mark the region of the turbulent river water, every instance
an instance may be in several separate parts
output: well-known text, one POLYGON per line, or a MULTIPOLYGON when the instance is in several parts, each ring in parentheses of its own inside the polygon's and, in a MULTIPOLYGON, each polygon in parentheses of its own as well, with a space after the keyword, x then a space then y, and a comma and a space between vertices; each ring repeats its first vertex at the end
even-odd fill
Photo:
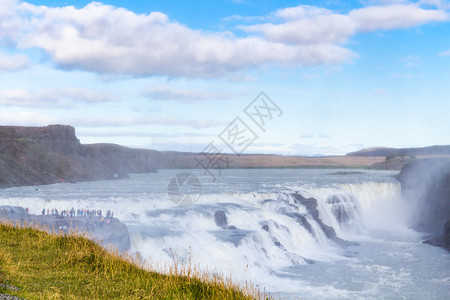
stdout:
POLYGON ((229 275, 237 282, 250 281, 271 293, 274 297, 312 299, 450 299, 450 254, 443 249, 423 244, 423 235, 410 229, 417 211, 413 201, 401 197, 400 185, 394 177, 399 172, 358 170, 290 169, 231 169, 222 171, 215 181, 202 170, 163 170, 154 174, 133 174, 130 179, 30 187, 23 187, 0 190, 0 205, 12 205, 29 207, 31 213, 39 214, 43 208, 113 210, 115 215, 129 227, 132 249, 148 260, 161 265, 173 263, 173 255, 180 262, 190 261, 195 265, 213 272, 229 275), (193 194, 194 204, 178 206, 168 194, 168 185, 172 178, 179 173, 192 174, 198 178, 201 186, 180 186, 179 193, 193 194), (330 239, 305 205, 295 201, 293 194, 297 192, 307 198, 316 198, 320 221, 333 228, 339 238, 360 244, 343 246, 330 239), (225 213, 227 226, 218 226, 214 216, 219 210, 225 213))

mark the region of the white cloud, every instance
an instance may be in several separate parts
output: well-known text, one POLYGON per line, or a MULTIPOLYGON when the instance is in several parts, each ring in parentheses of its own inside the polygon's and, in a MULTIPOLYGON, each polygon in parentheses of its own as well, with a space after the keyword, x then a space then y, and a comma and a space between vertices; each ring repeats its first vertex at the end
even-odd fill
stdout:
POLYGON ((423 9, 416 5, 402 5, 379 6, 367 7, 351 11, 349 15, 355 22, 359 31, 371 31, 383 29, 383 30, 407 28, 431 22, 440 22, 448 20, 448 17, 445 11, 430 9, 423 9))
POLYGON ((94 2, 80 9, 71 6, 59 7, 36 6, 25 2, 19 4, 14 0, 3 0, 0 5, 0 41, 14 43, 21 49, 40 48, 61 68, 86 70, 109 76, 123 75, 142 76, 163 75, 161 76, 199 78, 226 77, 253 68, 273 65, 291 67, 342 63, 351 62, 358 55, 341 45, 358 32, 385 29, 405 28, 430 22, 448 20, 445 11, 434 9, 423 9, 417 4, 398 4, 379 6, 372 6, 354 10, 347 14, 338 14, 323 8, 303 5, 277 10, 268 19, 278 19, 277 23, 266 23, 239 27, 245 31, 255 35, 244 37, 237 37, 229 32, 207 32, 193 29, 169 19, 167 15, 160 12, 153 12, 149 14, 137 14, 125 9, 94 2))
POLYGON ((384 5, 401 4, 409 2, 409 0, 360 0, 361 3, 366 6, 384 5))
POLYGON ((371 6, 352 10, 346 15, 333 13, 329 10, 307 6, 301 6, 283 9, 276 12, 275 16, 288 21, 280 23, 268 23, 238 27, 247 32, 259 33, 266 37, 270 41, 301 45, 308 44, 337 44, 346 42, 349 38, 359 32, 396 29, 412 27, 431 22, 438 22, 447 21, 448 17, 445 11, 433 9, 425 9, 413 4, 391 4, 393 5, 371 6))
POLYGON ((236 98, 238 94, 231 92, 214 92, 199 90, 194 90, 180 89, 168 87, 162 87, 158 88, 152 88, 145 92, 145 96, 149 98, 154 100, 171 101, 176 101, 184 103, 194 103, 209 100, 226 100, 236 98))
POLYGON ((247 32, 257 33, 261 33, 269 40, 283 43, 307 45, 316 44, 316 45, 325 44, 331 45, 334 43, 341 43, 346 41, 355 31, 355 26, 351 19, 348 16, 335 14, 328 14, 324 15, 321 15, 293 20, 280 24, 274 24, 268 23, 256 25, 244 26, 238 27, 247 32))
POLYGON ((423 0, 419 1, 420 5, 425 5, 437 7, 442 9, 446 9, 450 8, 450 2, 447 0, 423 0))
POLYGON ((70 118, 65 120, 74 126, 85 127, 127 127, 131 126, 154 125, 171 126, 190 127, 196 129, 200 129, 221 126, 226 123, 215 120, 200 119, 196 120, 190 119, 181 119, 170 117, 147 117, 123 116, 117 117, 115 116, 106 118, 100 117, 84 116, 81 118, 70 118))
POLYGON ((318 134, 306 133, 304 133, 299 136, 300 139, 326 139, 330 138, 330 135, 322 133, 318 134))
POLYGON ((86 137, 123 137, 146 138, 169 138, 178 139, 181 137, 215 137, 215 134, 211 134, 195 132, 160 132, 136 130, 137 129, 127 127, 110 129, 109 127, 101 128, 89 128, 85 127, 78 130, 76 135, 86 137))
POLYGON ((22 3, 17 10, 21 18, 22 33, 17 37, 19 48, 39 48, 44 50, 52 60, 62 68, 87 70, 100 73, 119 74, 127 74, 137 76, 163 75, 168 76, 199 77, 203 78, 224 76, 234 72, 265 65, 298 66, 348 62, 354 57, 353 52, 336 45, 305 45, 301 47, 265 40, 259 37, 238 38, 229 33, 214 33, 194 30, 170 20, 164 13, 154 12, 148 15, 138 15, 128 10, 94 2, 81 9, 71 7, 53 8, 22 3))
POLYGON ((243 21, 247 22, 256 21, 261 21, 267 18, 263 16, 246 16, 236 15, 232 15, 222 19, 223 21, 228 22, 243 21))
POLYGON ((5 71, 14 71, 22 69, 28 66, 29 64, 29 60, 27 56, 19 54, 5 55, 1 53, 0 54, 0 72, 5 71))
POLYGON ((199 129, 208 128, 226 125, 228 123, 226 122, 216 120, 198 119, 192 120, 194 119, 187 119, 169 118, 157 118, 143 119, 142 122, 144 124, 162 125, 171 126, 184 126, 191 127, 195 129, 199 129))
POLYGON ((14 40, 15 37, 20 30, 21 22, 20 18, 16 15, 17 0, 1 0, 0 7, 0 44, 9 43, 14 40))
POLYGON ((21 89, 0 90, 0 105, 6 106, 29 107, 49 107, 70 108, 76 103, 101 103, 118 100, 118 97, 112 94, 106 92, 89 90, 78 88, 71 88, 67 89, 41 89, 33 91, 21 89))
POLYGON ((438 54, 440 56, 450 56, 450 50, 446 50, 448 51, 444 51, 438 54))
POLYGON ((330 10, 313 6, 305 5, 298 5, 300 6, 286 8, 282 9, 279 10, 274 13, 275 16, 282 19, 299 19, 321 15, 333 14, 330 10))
POLYGON ((27 126, 45 126, 49 124, 69 124, 76 127, 125 127, 147 125, 178 126, 183 127, 190 127, 196 129, 202 129, 226 125, 228 123, 217 120, 197 119, 181 119, 170 117, 150 117, 120 116, 101 117, 97 116, 91 116, 87 114, 81 117, 73 117, 72 114, 65 115, 61 114, 57 116, 29 111, 10 112, 3 110, 0 113, 0 120, 2 120, 2 124, 8 125, 27 126))

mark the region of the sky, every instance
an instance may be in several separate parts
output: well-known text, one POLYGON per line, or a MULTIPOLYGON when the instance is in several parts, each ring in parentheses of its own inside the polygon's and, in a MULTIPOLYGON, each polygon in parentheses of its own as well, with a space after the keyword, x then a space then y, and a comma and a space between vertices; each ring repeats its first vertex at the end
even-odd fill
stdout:
POLYGON ((370 147, 415 147, 450 144, 450 2, 437 0, 406 1, 398 0, 324 1, 218 0, 214 1, 184 0, 149 1, 135 0, 107 0, 100 2, 65 0, 0 0, 0 125, 41 126, 52 124, 73 125, 81 143, 115 143, 127 146, 150 149, 201 152, 210 149, 228 153, 270 153, 286 155, 338 155, 370 147))

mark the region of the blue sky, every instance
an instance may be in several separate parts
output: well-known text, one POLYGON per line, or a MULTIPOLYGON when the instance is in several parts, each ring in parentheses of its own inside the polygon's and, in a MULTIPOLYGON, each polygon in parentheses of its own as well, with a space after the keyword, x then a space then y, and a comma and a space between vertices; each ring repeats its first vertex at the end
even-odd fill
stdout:
POLYGON ((161 150, 201 151, 211 142, 224 152, 232 152, 219 136, 236 117, 240 117, 259 137, 244 151, 250 153, 269 153, 311 155, 320 154, 343 154, 363 148, 376 146, 413 147, 450 143, 450 2, 435 0, 411 1, 268 1, 233 0, 210 1, 135 1, 113 0, 101 2, 80 1, 2 0, 0 4, 0 124, 5 125, 42 126, 49 124, 69 124, 75 126, 82 143, 109 142, 128 146, 161 150), (267 120, 265 130, 257 127, 244 110, 263 90, 283 112, 267 120))

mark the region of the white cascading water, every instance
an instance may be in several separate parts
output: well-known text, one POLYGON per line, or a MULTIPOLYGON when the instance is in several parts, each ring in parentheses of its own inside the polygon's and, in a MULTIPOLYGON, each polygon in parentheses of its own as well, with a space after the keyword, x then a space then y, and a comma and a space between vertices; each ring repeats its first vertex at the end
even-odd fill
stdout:
MULTIPOLYGON (((189 206, 177 206, 169 200, 166 191, 167 183, 177 170, 169 170, 154 174, 133 175, 131 180, 56 185, 41 187, 25 187, 2 190, 0 205, 16 205, 30 208, 31 213, 39 214, 43 208, 74 209, 83 208, 113 210, 115 215, 129 227, 132 249, 152 264, 170 266, 175 262, 192 264, 215 273, 230 275, 238 282, 250 281, 277 295, 288 298, 300 296, 306 299, 378 299, 391 295, 429 295, 429 289, 440 295, 445 293, 446 287, 441 281, 450 283, 449 271, 438 272, 443 264, 434 257, 441 254, 440 250, 431 249, 421 243, 420 235, 407 228, 413 209, 407 199, 402 199, 400 185, 393 178, 394 172, 361 171, 362 175, 336 176, 325 170, 274 170, 229 170, 219 187, 201 177, 201 170, 191 170, 202 179, 204 193, 196 204, 189 206), (317 200, 318 220, 310 210, 292 195, 297 192, 306 198, 312 197, 317 200), (331 238, 326 226, 332 227, 339 238, 360 244, 360 246, 343 246, 331 238), (434 274, 439 282, 420 283, 424 290, 422 294, 417 291, 417 283, 428 273, 434 274), (214 216, 217 211, 224 211, 227 221, 227 226, 217 226, 214 216), (416 265, 415 256, 428 263, 416 265), (414 271, 408 269, 414 265, 414 271)), ((443 262, 448 265, 448 256, 443 262)))
MULTIPOLYGON (((145 257, 149 257, 159 262, 172 263, 171 253, 185 261, 191 256, 192 261, 199 262, 204 266, 225 270, 237 278, 249 278, 257 282, 264 281, 288 267, 301 265, 316 261, 328 262, 345 258, 343 249, 327 237, 319 225, 310 214, 304 205, 296 203, 289 193, 233 193, 228 194, 209 194, 203 195, 202 203, 188 208, 181 208, 154 210, 141 221, 153 226, 158 223, 159 229, 172 228, 172 232, 150 236, 138 231, 132 235, 132 246, 145 257), (229 225, 236 226, 236 230, 224 230, 217 227, 212 216, 216 210, 225 210, 229 225), (295 214, 303 214, 311 226, 310 231, 295 218, 295 214)), ((325 224, 334 228, 340 238, 350 239, 369 230, 385 229, 401 221, 395 213, 388 213, 401 205, 400 188, 398 183, 363 183, 338 185, 332 188, 303 189, 300 194, 317 199, 318 203, 319 216, 325 224)), ((280 281, 276 280, 276 285, 268 288, 279 288, 280 281)), ((296 283, 285 281, 289 285, 296 283)), ((407 224, 399 224, 405 228, 407 224)), ((142 231, 148 230, 143 226, 142 231)))
POLYGON ((385 183, 369 182, 367 183, 345 184, 339 184, 332 188, 324 188, 308 189, 307 192, 319 201, 320 216, 325 223, 333 228, 340 234, 361 233, 368 229, 374 230, 407 229, 411 210, 402 198, 400 184, 391 182, 385 183))

